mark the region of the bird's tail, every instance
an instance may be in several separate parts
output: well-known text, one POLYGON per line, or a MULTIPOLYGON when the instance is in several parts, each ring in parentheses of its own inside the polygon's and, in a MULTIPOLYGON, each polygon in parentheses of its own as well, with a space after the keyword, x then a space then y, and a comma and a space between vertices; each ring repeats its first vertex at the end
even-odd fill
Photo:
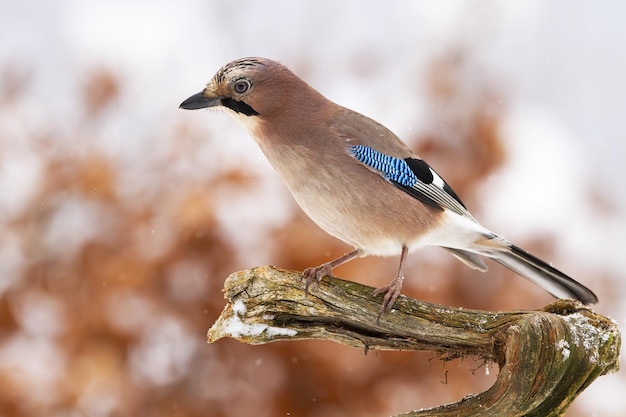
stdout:
POLYGON ((570 298, 577 299, 586 304, 592 304, 598 302, 597 296, 589 289, 565 274, 538 258, 524 250, 514 245, 507 242, 506 246, 502 247, 497 250, 490 250, 483 254, 506 267, 535 283, 553 295, 558 298, 570 298))

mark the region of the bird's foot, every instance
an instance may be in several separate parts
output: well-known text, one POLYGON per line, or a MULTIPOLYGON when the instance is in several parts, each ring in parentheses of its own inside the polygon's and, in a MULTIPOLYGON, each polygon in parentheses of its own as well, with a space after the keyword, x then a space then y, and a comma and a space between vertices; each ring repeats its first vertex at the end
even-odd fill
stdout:
POLYGON ((336 267, 358 256, 359 256, 360 251, 356 249, 335 259, 316 267, 311 267, 304 270, 302 278, 306 279, 305 294, 305 298, 308 294, 308 290, 311 282, 315 281, 319 283, 323 277, 327 276, 334 277, 332 274, 332 270, 336 267))
POLYGON ((403 275, 397 275, 389 284, 376 289, 371 294, 372 297, 382 294, 384 294, 383 300, 378 314, 377 321, 378 322, 383 314, 390 311, 394 304, 400 294, 403 283, 404 277, 403 275))
POLYGON ((316 267, 309 267, 303 271, 302 278, 306 280, 305 287, 305 298, 308 294, 308 290, 310 285, 313 281, 319 283, 323 277, 328 276, 333 277, 332 272, 334 266, 332 261, 327 263, 323 264, 316 267))

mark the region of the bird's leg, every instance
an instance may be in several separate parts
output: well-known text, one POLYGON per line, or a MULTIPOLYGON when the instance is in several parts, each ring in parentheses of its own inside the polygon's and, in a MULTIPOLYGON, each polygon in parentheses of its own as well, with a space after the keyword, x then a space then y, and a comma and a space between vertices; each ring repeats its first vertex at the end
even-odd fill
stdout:
POLYGON ((371 296, 376 296, 384 293, 384 296, 377 320, 379 320, 383 313, 390 311, 399 295, 402 287, 404 278, 403 269, 408 250, 407 246, 403 246, 400 259, 400 263, 398 271, 394 279, 388 284, 373 291, 371 296))
POLYGON ((303 271, 303 278, 306 279, 305 292, 305 296, 308 295, 308 290, 311 282, 314 280, 318 282, 325 276, 332 276, 332 270, 336 267, 342 264, 351 260, 359 255, 359 251, 356 249, 335 259, 323 264, 316 267, 312 267, 308 268, 303 271))

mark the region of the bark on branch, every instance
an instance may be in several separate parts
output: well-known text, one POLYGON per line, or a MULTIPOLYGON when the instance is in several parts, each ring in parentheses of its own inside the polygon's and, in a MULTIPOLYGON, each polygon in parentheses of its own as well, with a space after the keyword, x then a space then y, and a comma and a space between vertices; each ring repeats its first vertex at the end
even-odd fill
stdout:
POLYGON ((618 370, 621 338, 617 324, 573 300, 559 300, 537 311, 490 312, 468 310, 425 303, 401 296, 391 312, 376 321, 381 301, 380 297, 370 298, 372 288, 353 282, 327 277, 318 285, 312 285, 308 297, 305 298, 300 274, 269 267, 261 267, 232 274, 225 282, 225 294, 228 304, 208 334, 209 344, 226 336, 250 344, 262 344, 280 340, 325 339, 364 349, 393 350, 420 350, 440 353, 447 358, 471 356, 494 362, 500 366, 497 381, 489 390, 456 403, 425 410, 409 412, 405 416, 561 416, 577 395, 598 377, 618 370))

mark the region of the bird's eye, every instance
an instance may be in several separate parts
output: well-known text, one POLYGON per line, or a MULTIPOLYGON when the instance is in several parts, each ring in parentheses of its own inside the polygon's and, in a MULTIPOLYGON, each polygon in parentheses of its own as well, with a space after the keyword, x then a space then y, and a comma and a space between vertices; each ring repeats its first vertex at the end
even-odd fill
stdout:
POLYGON ((236 93, 242 94, 249 90, 250 86, 250 82, 242 79, 242 80, 237 81, 234 85, 234 89, 236 93))

